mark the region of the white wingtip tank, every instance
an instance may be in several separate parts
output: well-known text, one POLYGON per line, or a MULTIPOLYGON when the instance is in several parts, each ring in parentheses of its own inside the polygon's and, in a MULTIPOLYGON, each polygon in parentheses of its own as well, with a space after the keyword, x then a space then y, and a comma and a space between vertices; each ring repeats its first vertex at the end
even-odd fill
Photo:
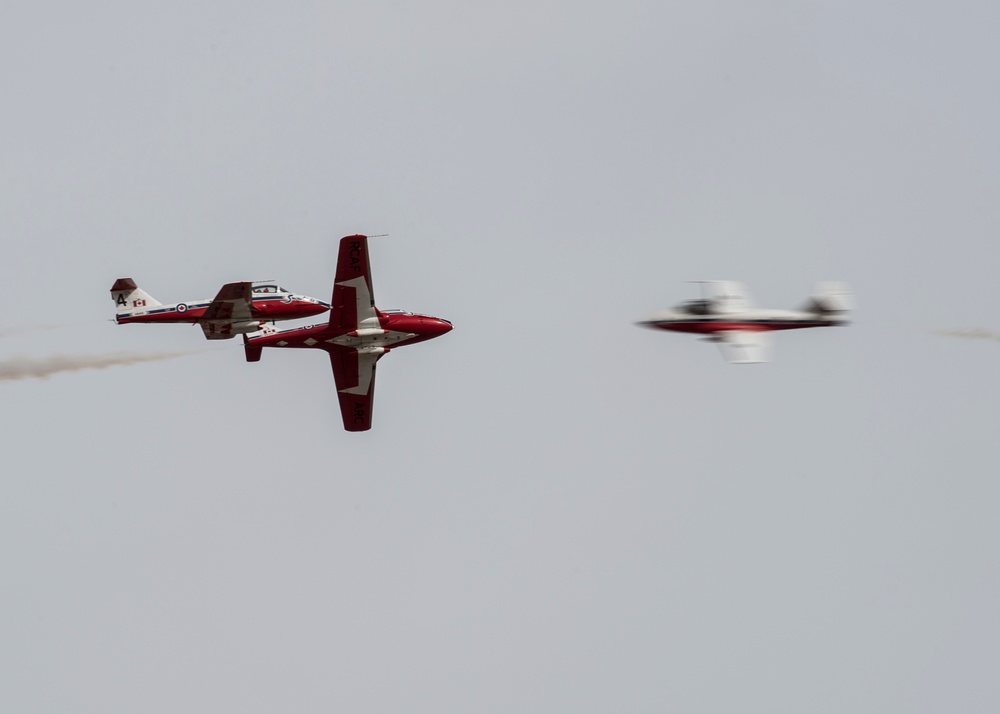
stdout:
POLYGON ((120 316, 137 312, 142 312, 151 307, 161 305, 161 303, 144 291, 140 289, 132 278, 118 278, 111 288, 111 295, 116 305, 116 314, 120 316))

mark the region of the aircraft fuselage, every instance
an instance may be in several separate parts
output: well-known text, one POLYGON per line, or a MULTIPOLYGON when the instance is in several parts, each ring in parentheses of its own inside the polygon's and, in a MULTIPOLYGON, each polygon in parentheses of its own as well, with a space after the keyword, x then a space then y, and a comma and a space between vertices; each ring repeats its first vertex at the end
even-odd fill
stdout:
POLYGON ((362 352, 387 352, 391 349, 428 340, 451 331, 453 325, 446 320, 430 316, 411 313, 391 312, 383 313, 379 312, 374 320, 370 319, 359 324, 357 329, 344 332, 325 323, 274 331, 265 331, 264 335, 248 336, 246 345, 253 347, 310 348, 329 350, 340 348, 362 352))
POLYGON ((676 332, 711 335, 718 332, 737 331, 762 332, 843 325, 847 319, 838 316, 820 317, 814 313, 783 310, 755 310, 744 313, 732 313, 716 315, 694 315, 677 311, 668 311, 654 315, 638 323, 642 326, 676 332))
MULTIPOLYGON (((251 303, 251 314, 253 319, 263 321, 290 320, 311 317, 329 311, 329 304, 316 299, 298 295, 282 294, 267 296, 254 296, 251 303)), ((158 305, 142 311, 142 306, 137 306, 137 311, 116 316, 117 324, 142 323, 200 323, 212 300, 200 300, 169 305, 158 305)))

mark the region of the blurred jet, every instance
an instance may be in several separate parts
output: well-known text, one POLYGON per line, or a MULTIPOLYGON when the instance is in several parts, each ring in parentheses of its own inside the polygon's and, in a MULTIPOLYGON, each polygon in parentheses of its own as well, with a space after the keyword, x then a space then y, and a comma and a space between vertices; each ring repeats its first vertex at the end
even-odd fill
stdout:
POLYGON ((282 330, 267 328, 259 335, 243 335, 247 362, 259 362, 264 347, 323 349, 328 352, 336 384, 344 428, 348 431, 364 431, 371 428, 376 362, 392 349, 434 338, 450 331, 453 325, 447 320, 399 310, 381 311, 375 306, 368 253, 367 237, 363 235, 346 236, 340 241, 329 323, 282 330))
POLYGON ((118 278, 111 288, 111 294, 116 306, 116 320, 117 324, 140 323, 184 323, 199 324, 208 340, 229 339, 238 334, 259 331, 265 322, 311 317, 329 310, 329 304, 310 297, 292 294, 277 285, 246 282, 225 284, 213 300, 200 300, 164 305, 138 287, 133 278, 118 278))
POLYGON ((841 325, 849 324, 849 311, 854 308, 854 300, 847 286, 841 283, 830 282, 818 284, 814 295, 800 311, 762 309, 754 307, 752 299, 741 283, 728 281, 701 281, 703 299, 688 301, 670 310, 658 313, 635 324, 657 329, 706 335, 706 340, 716 342, 729 362, 739 364, 766 362, 770 359, 771 344, 770 331, 841 325))

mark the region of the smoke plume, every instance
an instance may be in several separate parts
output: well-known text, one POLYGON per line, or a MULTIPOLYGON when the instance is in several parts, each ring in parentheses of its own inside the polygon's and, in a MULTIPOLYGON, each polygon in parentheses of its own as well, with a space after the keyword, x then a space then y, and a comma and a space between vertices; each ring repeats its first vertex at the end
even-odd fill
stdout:
POLYGON ((939 331, 937 334, 945 336, 968 339, 985 340, 996 341, 1000 342, 1000 333, 978 328, 969 330, 961 330, 939 331))
POLYGON ((56 374, 91 369, 97 369, 171 359, 189 354, 184 352, 170 353, 153 353, 141 354, 122 352, 99 355, 59 355, 43 358, 16 357, 0 361, 0 381, 9 381, 33 378, 46 378, 56 374))
POLYGON ((3 338, 16 335, 40 331, 50 330, 59 328, 59 325, 49 324, 44 325, 9 326, 0 326, 0 338, 3 338))

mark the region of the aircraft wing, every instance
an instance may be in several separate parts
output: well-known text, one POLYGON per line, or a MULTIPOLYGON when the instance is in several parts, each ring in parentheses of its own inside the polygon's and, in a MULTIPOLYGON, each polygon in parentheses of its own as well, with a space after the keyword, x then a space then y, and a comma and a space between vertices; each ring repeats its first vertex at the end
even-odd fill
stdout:
POLYGON ((715 307, 715 311, 720 314, 740 313, 753 307, 753 300, 742 283, 730 281, 701 281, 702 289, 704 299, 712 301, 715 307))
POLYGON ((728 362, 736 364, 747 364, 765 362, 770 361, 771 345, 771 339, 769 333, 758 331, 734 330, 717 333, 717 340, 724 357, 728 362))
POLYGON ((334 349, 329 352, 340 404, 344 428, 348 431, 365 431, 371 429, 376 363, 382 355, 346 349, 334 349))
POLYGON ((233 323, 245 323, 254 319, 252 315, 252 295, 250 282, 228 283, 222 287, 199 320, 202 328, 207 339, 228 339, 234 336, 233 323))
POLYGON ((363 235, 355 235, 341 238, 334 287, 331 303, 330 323, 333 328, 343 333, 355 330, 366 321, 374 327, 379 327, 376 315, 368 254, 367 237, 363 235))

